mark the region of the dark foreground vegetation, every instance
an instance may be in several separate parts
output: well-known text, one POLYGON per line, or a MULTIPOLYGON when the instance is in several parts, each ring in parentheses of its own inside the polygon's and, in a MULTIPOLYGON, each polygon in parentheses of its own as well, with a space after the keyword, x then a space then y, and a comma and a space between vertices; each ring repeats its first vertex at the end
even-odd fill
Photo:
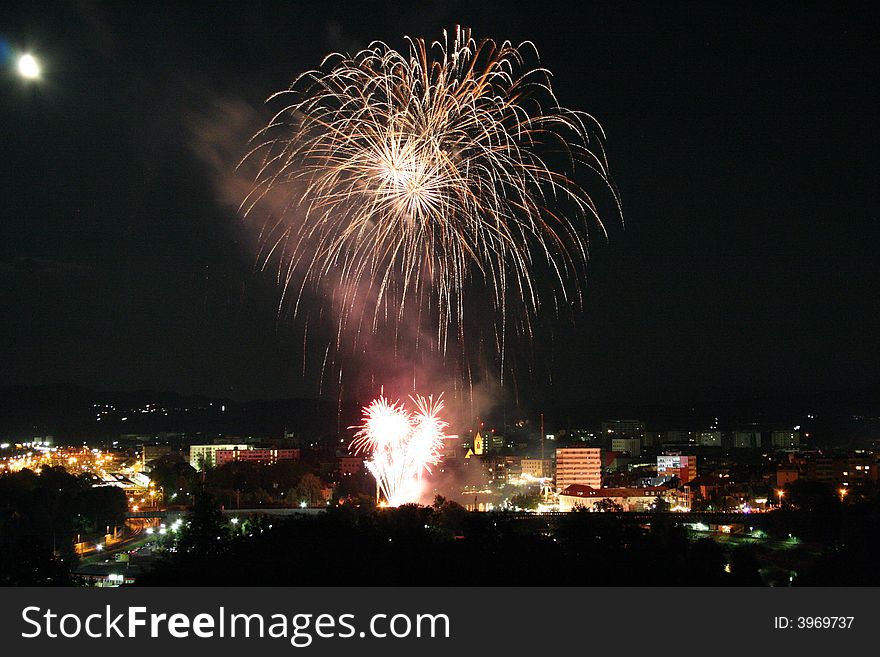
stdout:
MULTIPOLYGON (((876 500, 844 503, 825 487, 805 483, 787 487, 784 510, 752 515, 742 534, 692 530, 682 525, 679 514, 656 513, 648 521, 623 514, 578 512, 551 517, 500 513, 470 513, 454 502, 438 498, 432 506, 406 506, 396 509, 375 509, 370 497, 354 491, 334 496, 326 512, 292 517, 255 516, 232 519, 219 508, 243 487, 240 481, 217 479, 242 472, 235 468, 204 482, 189 481, 194 501, 180 530, 156 538, 161 542, 137 585, 501 585, 678 585, 880 586, 880 566, 875 551, 880 542, 880 503, 876 500)), ((125 494, 113 487, 93 487, 94 477, 70 475, 60 468, 46 468, 38 475, 27 470, 0 476, 0 585, 77 585, 73 572, 80 562, 72 547, 77 536, 98 538, 110 527, 122 524, 126 509, 125 494)), ((294 469, 274 472, 283 485, 275 487, 297 502, 317 496, 321 482, 315 477, 294 469)))
POLYGON ((79 562, 73 546, 76 538, 99 536, 124 522, 127 506, 125 494, 119 488, 107 486, 92 487, 96 479, 91 475, 73 476, 60 467, 46 467, 39 475, 28 469, 0 476, 0 585, 7 586, 13 585, 34 586, 75 584, 69 572, 79 562))
POLYGON ((661 514, 648 525, 623 520, 614 514, 577 512, 553 518, 552 522, 524 520, 502 514, 469 513, 455 503, 438 498, 432 507, 406 506, 394 510, 344 505, 319 515, 281 519, 255 516, 232 525, 209 496, 200 496, 188 523, 157 567, 137 583, 147 585, 247 585, 266 586, 289 585, 644 585, 751 586, 770 585, 880 585, 880 574, 873 549, 880 537, 880 515, 876 506, 853 506, 830 513, 787 511, 769 514, 760 539, 724 542, 709 537, 699 538, 661 514))

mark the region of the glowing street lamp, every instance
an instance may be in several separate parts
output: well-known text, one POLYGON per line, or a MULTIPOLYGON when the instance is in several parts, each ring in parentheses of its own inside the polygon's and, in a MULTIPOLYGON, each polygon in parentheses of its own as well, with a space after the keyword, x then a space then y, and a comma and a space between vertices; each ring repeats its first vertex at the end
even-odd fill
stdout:
POLYGON ((775 491, 778 498, 778 505, 781 506, 782 504, 782 500, 785 494, 785 490, 779 489, 775 491))
POLYGON ((841 487, 838 492, 839 493, 840 501, 843 502, 849 491, 845 488, 841 487))

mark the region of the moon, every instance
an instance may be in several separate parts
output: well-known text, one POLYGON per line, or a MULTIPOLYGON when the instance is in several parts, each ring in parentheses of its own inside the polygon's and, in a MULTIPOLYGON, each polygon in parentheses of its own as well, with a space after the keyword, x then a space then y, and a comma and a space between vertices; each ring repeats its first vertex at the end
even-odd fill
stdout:
POLYGON ((40 74, 40 65, 34 56, 30 54, 23 54, 18 58, 17 65, 19 74, 26 79, 32 80, 38 78, 40 74))

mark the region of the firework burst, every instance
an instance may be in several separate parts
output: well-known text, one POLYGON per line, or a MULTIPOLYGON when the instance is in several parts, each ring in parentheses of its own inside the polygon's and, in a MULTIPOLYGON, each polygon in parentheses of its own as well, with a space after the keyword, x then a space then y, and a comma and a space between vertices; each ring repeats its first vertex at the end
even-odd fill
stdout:
POLYGON ((399 402, 393 402, 381 395, 364 409, 363 423, 358 428, 350 448, 355 452, 367 454, 366 466, 376 479, 378 488, 389 506, 418 502, 421 491, 420 484, 423 474, 430 474, 432 466, 440 461, 445 429, 449 425, 438 416, 443 407, 442 398, 410 397, 416 408, 412 414, 399 402))
POLYGON ((472 39, 470 31, 459 28, 436 43, 409 37, 404 52, 377 41, 354 55, 330 54, 318 69, 301 75, 289 89, 272 97, 284 106, 257 136, 248 160, 258 163, 256 180, 241 209, 249 216, 271 200, 272 211, 262 234, 264 264, 279 263, 279 281, 297 314, 307 287, 332 304, 338 344, 344 333, 377 335, 387 323, 397 326, 412 313, 434 334, 429 344, 443 355, 456 342, 465 350, 466 326, 482 307, 492 310, 495 346, 502 359, 509 331, 530 336, 535 316, 547 302, 556 310, 580 304, 590 224, 604 231, 595 202, 571 177, 579 167, 592 171, 617 201, 603 149, 604 133, 592 116, 560 107, 552 90, 548 70, 526 63, 538 57, 533 45, 472 39), (548 290, 535 283, 537 268, 550 272, 548 290))

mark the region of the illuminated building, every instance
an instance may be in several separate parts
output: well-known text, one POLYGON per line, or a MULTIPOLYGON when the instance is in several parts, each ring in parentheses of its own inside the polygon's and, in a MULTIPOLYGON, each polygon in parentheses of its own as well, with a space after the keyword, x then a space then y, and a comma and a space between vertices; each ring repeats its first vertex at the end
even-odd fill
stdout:
POLYGON ((877 483, 880 472, 880 468, 874 460, 873 456, 861 451, 849 456, 846 460, 840 483, 845 487, 859 487, 877 483))
POLYGON ((712 447, 720 447, 722 442, 721 439, 721 431, 705 431, 699 433, 697 436, 697 443, 699 446, 712 447))
POLYGON ((578 442, 590 444, 599 444, 604 436, 598 431, 586 429, 572 429, 568 434, 570 442, 578 442))
POLYGON ((645 423, 637 420, 609 420, 601 424, 602 434, 612 437, 619 437, 642 438, 645 433, 645 423))
POLYGON ((601 488, 601 448, 570 447, 556 449, 556 490, 562 490, 574 484, 596 488, 601 488))
POLYGON ((503 459, 508 479, 516 478, 520 478, 522 474, 522 457, 514 455, 508 455, 501 458, 503 459))
POLYGON ((151 462, 171 452, 171 447, 167 445, 142 445, 141 463, 142 467, 146 467, 151 462))
POLYGON ((795 448, 800 445, 800 431, 773 431, 771 435, 771 443, 773 447, 778 449, 795 448))
POLYGON ((685 486, 680 489, 670 489, 667 494, 666 499, 671 505, 671 510, 676 511, 683 511, 690 510, 692 506, 692 492, 690 486, 685 486))
POLYGON ((189 449, 189 464, 198 471, 216 466, 216 455, 218 451, 227 450, 249 450, 253 446, 246 444, 211 444, 207 445, 191 445, 189 449))
POLYGON ((228 450, 217 450, 215 454, 216 465, 220 466, 230 462, 249 462, 270 465, 283 460, 298 460, 300 456, 300 449, 264 449, 252 448, 241 450, 236 448, 228 450))
POLYGON ((551 478, 553 475, 553 463, 552 459, 529 458, 523 458, 521 461, 521 468, 522 474, 535 478, 551 478))
POLYGON ((839 468, 835 461, 835 459, 829 456, 816 456, 809 459, 806 463, 805 474, 805 478, 812 480, 834 485, 837 479, 837 472, 839 468))
POLYGON ((793 466, 781 466, 777 468, 776 477, 776 484, 777 488, 781 488, 788 484, 797 480, 800 476, 799 469, 793 466))
POLYGON ((571 511, 578 507, 582 507, 588 510, 594 510, 597 503, 607 502, 619 507, 621 511, 630 512, 640 512, 652 510, 658 496, 665 497, 669 489, 663 487, 635 488, 608 488, 600 489, 574 484, 563 489, 559 496, 559 510, 564 512, 571 511))
POLYGON ((637 437, 624 437, 620 438, 616 437, 611 439, 611 451, 620 453, 624 452, 629 454, 632 456, 639 456, 641 452, 641 439, 637 437))
POLYGON ((801 474, 804 478, 824 483, 835 488, 859 489, 872 486, 878 479, 878 468, 873 456, 863 452, 844 456, 813 456, 806 461, 804 470, 801 474))
POLYGON ((363 473, 365 471, 364 462, 364 458, 361 456, 343 456, 338 458, 338 474, 341 476, 350 476, 363 473))
POLYGON ((507 465, 503 457, 485 455, 479 460, 482 470, 483 481, 488 485, 507 483, 507 465))
POLYGON ((696 437, 694 433, 689 431, 683 431, 673 430, 671 431, 667 431, 660 436, 661 443, 664 447, 671 448, 678 446, 685 448, 692 446, 696 444, 696 437))
POLYGON ((700 495, 703 499, 709 499, 714 495, 718 493, 726 483, 725 479, 715 476, 703 475, 690 480, 685 486, 693 491, 698 491, 700 495))
POLYGON ((505 438, 501 435, 494 433, 492 433, 489 438, 489 445, 492 450, 502 450, 505 446, 505 438))
POLYGON ((761 447, 761 436, 760 432, 754 431, 735 431, 733 437, 733 448, 757 448, 761 447))
POLYGON ((664 454, 657 457, 657 472, 658 476, 665 475, 669 475, 678 477, 683 485, 697 477, 697 457, 692 455, 670 454, 664 454))
POLYGON ((474 438, 474 442, 473 453, 478 456, 484 454, 485 449, 484 440, 482 434, 478 431, 474 438))
POLYGON ((646 431, 643 440, 643 447, 659 447, 663 442, 666 436, 666 432, 658 431, 646 431))

